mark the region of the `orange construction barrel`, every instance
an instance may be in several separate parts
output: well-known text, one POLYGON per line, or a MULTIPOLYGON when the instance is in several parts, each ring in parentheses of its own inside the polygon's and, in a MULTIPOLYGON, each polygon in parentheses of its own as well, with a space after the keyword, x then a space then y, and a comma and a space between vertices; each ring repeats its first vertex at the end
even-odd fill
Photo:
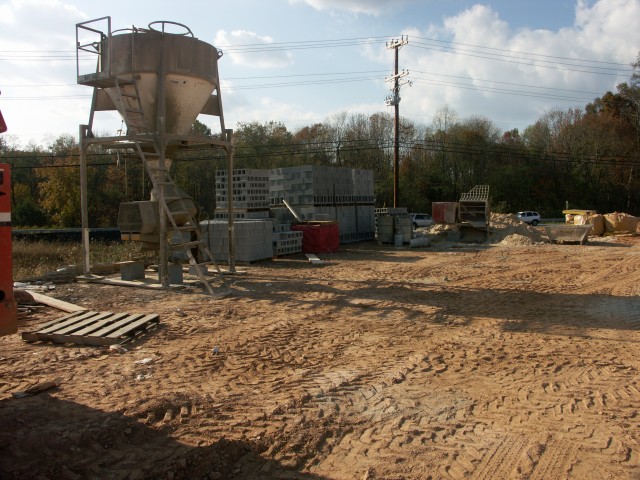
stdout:
POLYGON ((0 164, 0 335, 5 335, 17 332, 17 308, 13 293, 12 256, 11 229, 11 206, 10 183, 10 166, 7 164, 0 164))

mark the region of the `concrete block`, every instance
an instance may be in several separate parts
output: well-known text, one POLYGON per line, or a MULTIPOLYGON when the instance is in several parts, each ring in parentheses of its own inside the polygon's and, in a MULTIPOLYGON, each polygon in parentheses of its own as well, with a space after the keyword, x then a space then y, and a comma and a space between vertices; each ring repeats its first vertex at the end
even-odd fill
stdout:
POLYGON ((143 262, 131 261, 124 262, 119 262, 120 267, 121 279, 130 281, 135 280, 140 280, 145 278, 145 268, 143 262))
POLYGON ((168 276, 170 284, 183 284, 183 265, 179 263, 172 263, 168 265, 168 276))

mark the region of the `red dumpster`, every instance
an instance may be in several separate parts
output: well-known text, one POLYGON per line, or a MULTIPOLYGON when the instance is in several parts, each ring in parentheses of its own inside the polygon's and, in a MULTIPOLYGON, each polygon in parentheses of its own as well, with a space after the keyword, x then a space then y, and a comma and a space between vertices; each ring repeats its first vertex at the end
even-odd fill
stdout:
POLYGON ((451 224, 456 223, 457 202, 432 202, 432 216, 434 223, 440 223, 451 224))
POLYGON ((310 222, 292 225, 290 230, 303 232, 302 247, 303 253, 333 253, 339 251, 339 228, 337 222, 310 222))
POLYGON ((11 207, 10 184, 10 166, 7 164, 0 164, 0 335, 5 335, 17 332, 17 309, 13 294, 12 259, 11 228, 11 207))

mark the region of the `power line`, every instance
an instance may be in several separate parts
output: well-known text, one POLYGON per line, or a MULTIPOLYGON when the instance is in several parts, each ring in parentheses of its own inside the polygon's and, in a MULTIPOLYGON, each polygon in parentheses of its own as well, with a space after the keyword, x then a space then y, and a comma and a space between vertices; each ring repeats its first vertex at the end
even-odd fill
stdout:
POLYGON ((327 72, 317 73, 295 74, 279 75, 261 76, 239 77, 225 77, 225 80, 248 80, 261 79, 284 78, 305 77, 318 76, 341 75, 377 74, 386 73, 388 70, 366 70, 364 71, 342 72, 327 72))
POLYGON ((560 70, 599 75, 616 76, 632 73, 633 69, 628 69, 624 70, 584 65, 571 64, 567 63, 532 59, 518 59, 510 56, 459 49, 452 47, 447 47, 436 45, 432 45, 420 42, 416 42, 411 44, 413 48, 421 49, 485 59, 490 60, 529 66, 560 70), (579 68, 569 68, 571 67, 581 67, 579 68), (606 71, 598 71, 600 70, 608 70, 606 71))
POLYGON ((600 95, 602 92, 594 92, 571 89, 567 89, 556 87, 546 87, 542 86, 500 81, 496 80, 476 78, 472 77, 455 75, 441 74, 434 73, 412 69, 412 73, 421 73, 426 75, 442 77, 462 79, 476 81, 499 84, 517 86, 529 88, 571 92, 572 93, 582 93, 592 95, 600 95))
POLYGON ((12 100, 19 100, 23 101, 28 100, 58 100, 79 99, 83 99, 92 98, 92 95, 63 95, 61 96, 37 96, 21 97, 3 96, 2 99, 11 101, 12 100))
MULTIPOLYGON (((597 69, 620 70, 624 73, 631 73, 630 64, 575 57, 568 57, 486 46, 412 35, 412 45, 434 47, 462 52, 479 53, 497 57, 514 58, 514 55, 525 55, 534 60, 568 66, 576 66, 597 69), (627 67, 623 69, 611 69, 615 66, 627 67), (594 65, 579 65, 582 63, 588 63, 594 65), (481 49, 477 51, 472 49, 481 49)), ((387 35, 385 36, 348 37, 346 38, 263 43, 233 44, 220 46, 226 53, 246 53, 304 49, 332 48, 373 44, 383 44, 395 35, 387 35)), ((76 50, 0 50, 0 56, 10 55, 7 59, 54 59, 58 58, 76 60, 76 50), (29 54, 26 56, 13 56, 13 54, 29 54)), ((82 55, 88 59, 93 59, 92 55, 82 55)))
POLYGON ((303 41, 263 43, 259 44, 245 44, 222 46, 220 47, 227 53, 251 53, 272 51, 308 49, 331 48, 354 46, 359 46, 367 44, 382 44, 388 40, 389 36, 373 36, 371 37, 357 37, 329 40, 313 40, 303 41))
MULTIPOLYGON (((426 151, 434 153, 457 154, 472 156, 491 156, 502 155, 524 159, 559 161, 571 164, 582 164, 640 167, 640 159, 632 155, 607 155, 603 156, 587 155, 578 156, 561 152, 536 152, 523 147, 494 143, 483 145, 455 142, 442 143, 436 140, 412 141, 402 140, 399 144, 405 152, 416 151, 426 151)), ((350 141, 342 139, 339 144, 332 140, 307 143, 278 144, 274 145, 241 145, 237 147, 235 156, 238 160, 259 158, 290 157, 309 155, 334 155, 338 146, 344 154, 370 151, 383 152, 394 147, 394 142, 390 139, 381 141, 375 137, 350 141)), ((10 155, 4 154, 0 156, 3 161, 9 160, 20 161, 39 159, 55 160, 79 158, 80 154, 74 153, 59 155, 52 153, 39 153, 21 152, 21 155, 10 155)), ((205 151, 213 154, 204 156, 181 155, 174 160, 178 162, 204 160, 223 160, 224 156, 217 151, 206 148, 192 150, 194 152, 205 151)), ((80 164, 15 166, 11 168, 18 169, 75 168, 80 164)), ((89 158, 116 157, 113 152, 90 153, 89 158)), ((115 166, 115 159, 111 162, 90 163, 90 166, 115 166)), ((133 152, 132 157, 139 158, 133 152)))
POLYGON ((229 86, 224 89, 227 91, 246 90, 268 88, 277 88, 299 86, 306 86, 330 84, 350 83, 366 81, 367 80, 380 80, 380 78, 376 76, 369 76, 365 77, 357 77, 349 78, 308 81, 288 82, 268 83, 239 86, 229 86))
POLYGON ((572 97, 558 95, 535 93, 537 92, 529 92, 518 90, 514 90, 486 87, 482 87, 457 83, 452 82, 422 81, 418 79, 413 81, 414 83, 421 84, 451 86, 463 89, 481 92, 497 93, 509 95, 521 96, 535 98, 573 102, 589 102, 593 99, 588 98, 572 97))
POLYGON ((411 37, 429 41, 454 45, 459 45, 490 50, 492 50, 516 54, 528 55, 540 57, 558 59, 576 61, 602 64, 609 65, 615 65, 629 67, 630 64, 595 60, 571 57, 566 57, 549 55, 522 51, 477 45, 457 42, 447 41, 425 37, 413 36, 411 37))

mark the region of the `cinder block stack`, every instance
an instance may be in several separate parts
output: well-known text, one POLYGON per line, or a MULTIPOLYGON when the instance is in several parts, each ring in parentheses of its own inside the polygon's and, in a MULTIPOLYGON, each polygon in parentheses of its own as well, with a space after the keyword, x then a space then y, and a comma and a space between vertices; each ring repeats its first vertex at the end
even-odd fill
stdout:
POLYGON ((319 166, 302 166, 273 169, 270 176, 270 194, 271 216, 283 223, 293 222, 294 218, 281 200, 285 199, 303 220, 334 220, 338 222, 341 243, 345 243, 375 238, 374 189, 372 171, 339 167, 319 166))
MULTIPOLYGON (((234 221, 235 245, 235 260, 241 262, 252 262, 273 257, 273 222, 268 219, 239 219, 234 221)), ((229 257, 228 224, 227 220, 209 220, 201 222, 203 236, 207 242, 210 250, 216 261, 228 261, 229 257)))
MULTIPOLYGON (((270 170, 247 169, 234 170, 232 174, 236 245, 236 260, 249 262, 302 251, 302 231, 290 231, 290 225, 295 219, 289 210, 284 206, 283 199, 287 201, 303 220, 338 221, 340 242, 345 243, 375 238, 375 218, 373 172, 368 170, 323 166, 298 166, 270 170), (268 228, 274 229, 270 235, 269 250, 256 222, 250 220, 267 220, 268 228)), ((213 221, 207 225, 210 248, 216 260, 227 260, 229 252, 227 228, 229 195, 226 169, 216 171, 216 208, 213 221)))
POLYGON ((410 243, 412 234, 412 227, 411 220, 405 207, 401 207, 391 208, 379 208, 375 209, 376 227, 376 237, 379 243, 390 243, 394 242, 394 234, 402 234, 403 238, 403 243, 410 243))
MULTIPOLYGON (((232 171, 233 192, 234 218, 239 219, 269 219, 269 170, 253 169, 238 169, 232 171)), ((216 175, 216 209, 214 213, 214 219, 228 219, 228 203, 229 199, 228 188, 228 176, 226 170, 217 170, 216 175)))
MULTIPOLYGON (((233 192, 235 247, 235 261, 249 262, 302 251, 302 232, 291 232, 289 224, 279 225, 274 229, 269 207, 270 189, 270 170, 248 169, 238 169, 233 171, 233 192), (263 228, 260 221, 264 222, 263 228)), ((210 242, 212 254, 218 259, 227 260, 229 254, 227 229, 229 196, 227 171, 216 171, 216 210, 213 217, 219 222, 209 225, 212 234, 210 242)), ((292 191, 291 195, 296 195, 296 201, 307 201, 304 190, 299 187, 299 182, 287 180, 287 189, 292 191)))
POLYGON ((396 208, 391 207, 387 208, 376 208, 375 211, 375 216, 384 215, 396 216, 399 215, 408 215, 408 212, 406 207, 398 207, 396 208))
POLYGON ((302 243, 303 231, 291 231, 289 224, 281 223, 283 224, 274 224, 272 236, 272 248, 274 256, 280 256, 294 253, 298 253, 302 251, 302 243))

